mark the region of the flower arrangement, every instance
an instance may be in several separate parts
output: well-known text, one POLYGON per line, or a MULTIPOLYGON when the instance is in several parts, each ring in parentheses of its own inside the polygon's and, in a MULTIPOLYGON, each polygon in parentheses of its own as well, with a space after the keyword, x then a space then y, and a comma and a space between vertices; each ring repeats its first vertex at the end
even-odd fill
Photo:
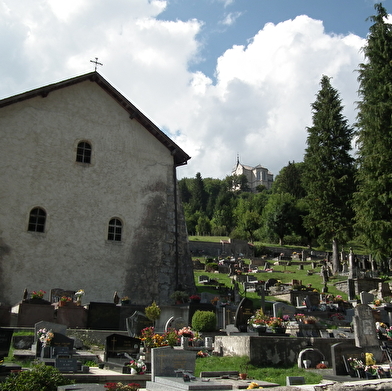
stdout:
POLYGON ((136 360, 130 360, 130 362, 125 365, 136 370, 137 374, 141 374, 141 376, 145 372, 147 367, 146 366, 144 362, 140 359, 136 360))
POLYGON ((146 348, 150 348, 159 347, 163 345, 163 336, 160 335, 156 333, 154 327, 149 327, 145 328, 141 331, 142 335, 141 340, 143 341, 146 348))
POLYGON ((72 302, 72 298, 67 296, 62 296, 60 299, 60 301, 64 303, 71 302, 72 302))
POLYGON ((371 366, 376 364, 376 361, 374 357, 373 353, 365 353, 365 362, 367 366, 371 366))
POLYGON ((353 370, 364 369, 365 367, 365 366, 362 360, 355 358, 350 357, 349 356, 348 361, 350 365, 353 370))
POLYGON ((207 351, 203 351, 201 350, 197 352, 197 358, 204 358, 209 356, 209 353, 207 351))
POLYGON ((259 386, 259 384, 255 382, 251 382, 248 386, 247 389, 261 389, 264 387, 259 386))
POLYGON ((344 301, 342 296, 341 295, 337 295, 333 298, 333 302, 336 303, 340 303, 344 301))
POLYGON ((189 326, 185 326, 187 327, 184 327, 178 331, 178 334, 181 338, 181 336, 191 338, 193 338, 194 334, 193 330, 189 326))
POLYGON ((219 300, 219 297, 213 297, 215 298, 211 299, 211 304, 216 305, 219 300))
POLYGON ((75 295, 77 298, 80 297, 84 296, 85 292, 83 289, 79 289, 75 294, 75 295))
POLYGON ((39 339, 43 347, 51 346, 50 345, 52 338, 53 340, 54 334, 52 331, 53 330, 48 330, 45 328, 41 329, 40 328, 37 332, 38 339, 39 339))
POLYGON ((326 364, 322 362, 320 364, 319 362, 316 366, 316 369, 324 369, 328 368, 326 364))
POLYGON ((37 290, 39 291, 35 291, 31 292, 31 299, 41 299, 45 296, 44 295, 46 292, 42 290, 37 290))
POLYGON ((375 299, 372 303, 376 306, 382 306, 380 305, 384 302, 383 301, 382 299, 375 299))
POLYGON ((178 344, 179 340, 178 334, 177 330, 173 329, 168 329, 163 335, 163 343, 172 347, 178 344))
POLYGON ((262 309, 258 309, 252 317, 248 319, 248 324, 253 327, 256 328, 268 325, 270 318, 269 316, 265 315, 262 309))
POLYGON ((392 326, 388 328, 386 328, 386 333, 388 338, 391 339, 392 339, 392 326))
POLYGON ((284 327, 286 326, 288 321, 289 321, 289 317, 288 315, 284 315, 281 319, 281 317, 272 317, 269 319, 268 326, 272 328, 284 327))
POLYGON ((121 298, 121 302, 128 303, 129 303, 130 299, 128 296, 125 296, 121 298))
POLYGON ((305 316, 304 321, 307 324, 315 324, 317 322, 317 318, 313 316, 305 316))
POLYGON ((301 313, 297 313, 299 314, 295 314, 294 317, 296 320, 301 322, 305 319, 305 315, 301 313))
POLYGON ((136 391, 140 388, 140 384, 136 383, 132 383, 124 384, 120 382, 117 383, 113 382, 107 382, 104 387, 111 391, 136 391))
POLYGON ((188 298, 191 300, 196 301, 200 301, 201 299, 201 297, 199 295, 195 294, 193 295, 192 295, 188 298))
POLYGON ((344 320, 345 318, 343 314, 341 313, 333 313, 330 317, 331 320, 336 321, 344 320))

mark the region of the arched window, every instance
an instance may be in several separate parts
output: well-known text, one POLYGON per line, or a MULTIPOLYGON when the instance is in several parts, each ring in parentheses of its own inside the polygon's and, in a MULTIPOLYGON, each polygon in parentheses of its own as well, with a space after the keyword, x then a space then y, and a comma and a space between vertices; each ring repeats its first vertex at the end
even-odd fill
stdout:
POLYGON ((77 162, 86 163, 91 163, 91 157, 92 149, 91 145, 87 142, 83 141, 84 142, 79 142, 77 147, 76 160, 77 162))
POLYGON ((113 241, 121 241, 122 235, 122 224, 121 220, 117 218, 114 218, 109 221, 108 234, 108 240, 113 241))
POLYGON ((28 231, 37 232, 45 232, 46 213, 42 208, 36 207, 38 208, 33 208, 30 212, 28 228, 28 231))

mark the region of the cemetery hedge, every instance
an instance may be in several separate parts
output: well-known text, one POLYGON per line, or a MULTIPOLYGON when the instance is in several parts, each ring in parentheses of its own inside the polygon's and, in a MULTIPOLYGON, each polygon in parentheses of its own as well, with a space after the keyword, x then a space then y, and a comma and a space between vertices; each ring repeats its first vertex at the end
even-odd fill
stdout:
POLYGON ((24 370, 18 373, 14 373, 7 377, 3 383, 0 383, 0 391, 57 391, 58 386, 70 384, 74 382, 62 376, 62 374, 55 368, 51 366, 43 364, 39 364, 34 366, 32 370, 24 370))

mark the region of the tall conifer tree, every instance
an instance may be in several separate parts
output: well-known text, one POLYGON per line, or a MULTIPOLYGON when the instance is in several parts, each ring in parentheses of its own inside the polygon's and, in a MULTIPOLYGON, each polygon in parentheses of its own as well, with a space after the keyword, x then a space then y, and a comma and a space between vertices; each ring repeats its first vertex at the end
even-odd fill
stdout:
POLYGON ((356 227, 361 237, 373 255, 385 267, 386 258, 392 256, 392 25, 386 22, 387 12, 380 2, 374 6, 378 14, 370 17, 374 23, 370 28, 367 43, 363 49, 366 61, 360 65, 359 73, 360 93, 359 111, 357 124, 358 128, 358 191, 354 196, 354 207, 356 214, 356 227))
POLYGON ((347 120, 342 114, 343 107, 337 91, 330 85, 330 79, 324 75, 321 80, 321 88, 317 95, 316 100, 312 105, 313 113, 313 126, 308 128, 307 148, 305 153, 303 174, 304 186, 307 193, 306 198, 310 214, 305 217, 305 223, 311 232, 317 230, 320 234, 319 239, 325 243, 332 242, 333 256, 333 270, 335 274, 339 269, 339 243, 346 242, 350 238, 353 214, 351 206, 352 195, 354 191, 354 160, 350 154, 353 129, 348 126, 347 120))

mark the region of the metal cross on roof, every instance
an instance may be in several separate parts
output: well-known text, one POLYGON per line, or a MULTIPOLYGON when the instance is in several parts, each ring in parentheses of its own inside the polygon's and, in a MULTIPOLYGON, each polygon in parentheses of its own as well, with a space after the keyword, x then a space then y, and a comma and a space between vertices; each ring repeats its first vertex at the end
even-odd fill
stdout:
POLYGON ((89 61, 95 64, 95 71, 97 71, 97 67, 98 65, 103 66, 103 64, 99 62, 98 63, 98 59, 96 56, 95 61, 91 60, 89 61))

